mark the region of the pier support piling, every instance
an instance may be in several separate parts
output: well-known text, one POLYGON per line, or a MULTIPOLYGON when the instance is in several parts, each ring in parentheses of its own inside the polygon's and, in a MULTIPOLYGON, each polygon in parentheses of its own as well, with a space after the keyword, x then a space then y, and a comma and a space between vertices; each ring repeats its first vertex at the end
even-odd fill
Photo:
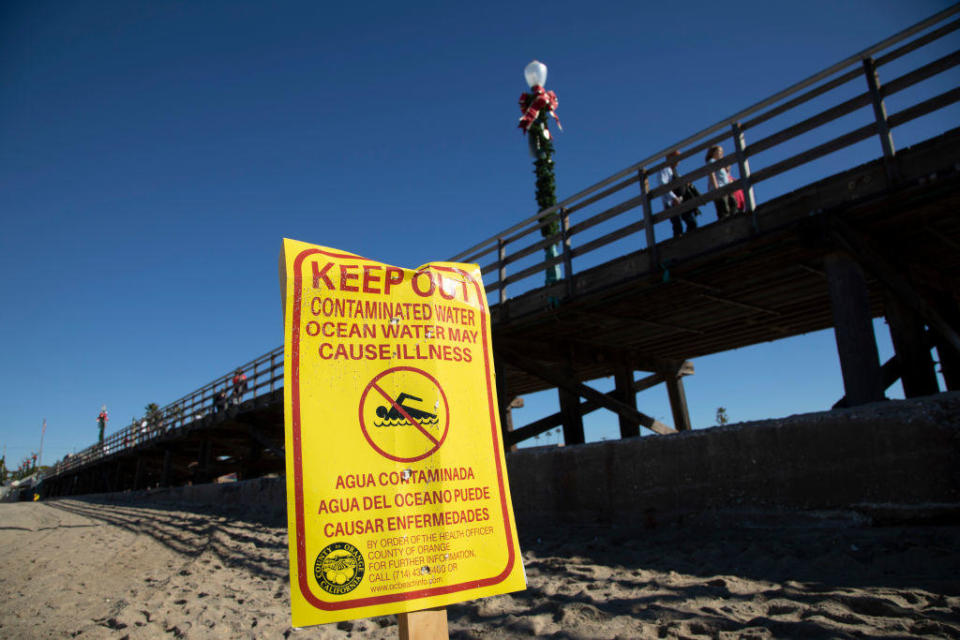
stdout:
POLYGON ((847 253, 838 251, 827 255, 824 260, 831 303, 835 334, 847 403, 849 407, 884 399, 879 358, 871 316, 868 291, 864 274, 857 262, 847 253))

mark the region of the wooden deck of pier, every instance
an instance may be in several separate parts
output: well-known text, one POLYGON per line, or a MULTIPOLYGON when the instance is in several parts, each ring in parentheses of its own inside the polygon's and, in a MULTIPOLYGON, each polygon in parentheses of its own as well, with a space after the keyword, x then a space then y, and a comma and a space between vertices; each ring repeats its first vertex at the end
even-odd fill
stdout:
MULTIPOLYGON (((897 163, 903 182, 888 187, 881 159, 805 187, 757 207, 757 229, 751 216, 734 217, 659 244, 661 264, 652 264, 649 250, 640 250, 573 276, 573 295, 565 297, 562 283, 553 287, 560 305, 550 306, 551 289, 538 289, 491 307, 496 350, 554 363, 570 361, 573 378, 587 380, 613 375, 618 367, 657 371, 697 357, 834 327, 824 258, 831 253, 847 250, 846 235, 873 247, 892 268, 915 279, 924 291, 953 295, 960 278, 960 129, 898 154, 897 163)), ((556 386, 510 365, 507 374, 510 391, 520 395, 556 386)), ((867 271, 871 316, 884 316, 884 285, 867 271)))

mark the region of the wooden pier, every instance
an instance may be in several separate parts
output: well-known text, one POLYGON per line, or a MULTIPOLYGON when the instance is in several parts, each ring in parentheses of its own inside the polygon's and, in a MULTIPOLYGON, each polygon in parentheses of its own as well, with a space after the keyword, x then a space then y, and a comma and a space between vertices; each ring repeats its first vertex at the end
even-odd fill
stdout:
MULTIPOLYGON (((845 389, 839 404, 851 406, 881 399, 887 386, 900 379, 908 398, 940 392, 931 349, 935 349, 947 391, 960 387, 960 127, 905 148, 895 147, 897 128, 960 102, 960 87, 932 95, 916 88, 919 83, 955 72, 960 53, 927 54, 933 43, 956 42, 959 7, 953 7, 643 160, 451 258, 480 265, 489 295, 504 439, 510 446, 561 425, 566 445, 584 442, 582 415, 598 408, 616 413, 622 437, 638 436, 641 427, 662 435, 691 428, 683 383, 696 357, 833 327, 845 389), (757 186, 838 152, 852 148, 862 156, 843 171, 817 179, 776 198, 757 200, 757 186), (666 210, 660 206, 662 195, 688 181, 702 185, 717 165, 702 163, 704 152, 716 144, 732 152, 726 157, 738 181, 666 210), (666 240, 670 220, 698 207, 712 220, 714 198, 743 190, 747 211, 666 240), (526 393, 557 388, 560 412, 524 426, 513 425, 511 411, 526 393), (640 412, 635 393, 662 383, 672 405, 672 426, 640 412), (897 355, 887 363, 880 363, 871 319, 886 317, 897 355), (657 178, 674 148, 683 164, 683 177, 663 186, 657 178), (541 285, 546 268, 562 264, 565 278, 548 286, 541 285), (910 70, 895 77, 883 77, 886 64, 910 59, 910 70), (613 376, 616 390, 606 394, 589 385, 592 380, 613 376), (555 236, 541 236, 552 215, 563 223, 555 236), (895 95, 909 106, 888 114, 887 99, 895 95), (544 248, 560 244, 560 256, 544 259, 544 248)), ((249 380, 246 389, 234 396, 230 373, 167 405, 148 424, 136 423, 58 464, 42 483, 43 495, 64 495, 207 482, 230 473, 243 478, 283 472, 283 353, 280 347, 240 367, 249 380), (230 397, 225 407, 214 400, 221 391, 230 397)))

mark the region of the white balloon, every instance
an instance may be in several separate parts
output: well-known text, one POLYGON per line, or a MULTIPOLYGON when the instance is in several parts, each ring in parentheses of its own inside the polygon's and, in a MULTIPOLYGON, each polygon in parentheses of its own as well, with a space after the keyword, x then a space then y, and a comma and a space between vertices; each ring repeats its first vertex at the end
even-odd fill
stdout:
POLYGON ((536 85, 543 87, 545 84, 547 77, 547 66, 537 60, 533 60, 524 68, 524 76, 528 86, 532 87, 536 85))

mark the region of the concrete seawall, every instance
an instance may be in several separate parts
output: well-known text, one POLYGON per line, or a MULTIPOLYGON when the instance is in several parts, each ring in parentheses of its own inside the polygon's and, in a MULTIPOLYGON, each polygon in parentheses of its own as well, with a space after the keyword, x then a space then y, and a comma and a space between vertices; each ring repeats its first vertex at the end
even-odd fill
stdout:
POLYGON ((960 394, 950 393, 919 400, 885 402, 868 406, 673 434, 591 444, 568 448, 544 448, 518 451, 507 458, 515 511, 519 524, 669 521, 681 516, 728 510, 843 510, 862 503, 914 504, 960 502, 960 394))
MULTIPOLYGON (((960 503, 960 392, 917 400, 885 402, 867 406, 672 434, 565 447, 523 449, 508 455, 508 468, 515 513, 520 526, 605 523, 646 524, 670 522, 680 518, 746 510, 803 512, 847 509, 863 503, 918 505, 933 503, 960 503)), ((282 521, 286 503, 284 478, 264 478, 241 482, 190 486, 91 496, 85 499, 143 506, 170 506, 244 512, 282 521)))

